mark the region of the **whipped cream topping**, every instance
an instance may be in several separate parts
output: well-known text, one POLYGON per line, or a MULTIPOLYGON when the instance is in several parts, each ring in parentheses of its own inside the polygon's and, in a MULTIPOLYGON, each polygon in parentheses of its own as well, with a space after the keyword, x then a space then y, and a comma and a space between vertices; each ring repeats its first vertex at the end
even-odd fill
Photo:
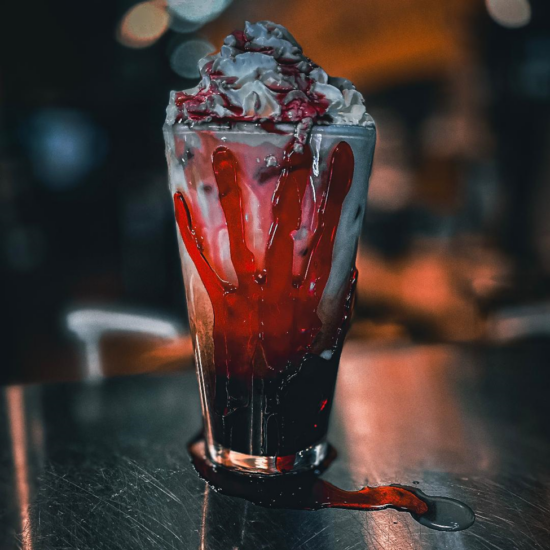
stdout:
POLYGON ((313 125, 320 124, 355 125, 366 126, 371 120, 365 109, 363 97, 347 79, 329 77, 326 72, 303 54, 302 49, 285 27, 268 21, 254 23, 247 22, 243 31, 238 30, 227 36, 219 53, 205 57, 199 61, 201 80, 195 88, 180 92, 171 92, 166 122, 170 124, 181 123, 192 125, 197 123, 234 121, 251 122, 296 123, 295 140, 295 150, 301 150, 313 125))

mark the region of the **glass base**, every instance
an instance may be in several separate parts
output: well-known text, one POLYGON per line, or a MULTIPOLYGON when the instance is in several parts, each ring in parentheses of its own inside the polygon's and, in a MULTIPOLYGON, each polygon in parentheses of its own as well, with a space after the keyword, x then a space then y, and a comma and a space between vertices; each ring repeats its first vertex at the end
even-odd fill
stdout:
POLYGON ((229 469, 250 473, 269 475, 279 475, 284 473, 300 471, 306 471, 314 468, 320 466, 327 456, 329 447, 326 441, 324 441, 291 455, 281 456, 267 456, 251 455, 231 450, 215 443, 208 446, 208 454, 213 463, 229 469))

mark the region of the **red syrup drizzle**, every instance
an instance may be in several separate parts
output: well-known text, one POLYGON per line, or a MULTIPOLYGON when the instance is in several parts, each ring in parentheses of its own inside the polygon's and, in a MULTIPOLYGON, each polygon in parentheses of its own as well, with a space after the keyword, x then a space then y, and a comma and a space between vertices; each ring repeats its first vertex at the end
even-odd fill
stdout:
POLYGON ((330 103, 322 93, 312 91, 314 80, 308 76, 318 66, 308 58, 288 59, 274 57, 274 49, 269 46, 261 46, 251 41, 243 31, 237 30, 232 33, 236 40, 233 47, 241 53, 256 52, 272 56, 277 62, 280 73, 289 78, 282 83, 278 82, 264 82, 265 87, 272 92, 279 106, 279 113, 275 118, 259 119, 257 113, 246 113, 241 106, 233 104, 225 91, 225 87, 234 85, 237 81, 237 77, 214 70, 214 60, 207 62, 201 70, 201 75, 210 79, 207 87, 202 87, 202 82, 194 95, 181 91, 175 94, 175 105, 180 111, 175 119, 177 123, 187 120, 193 122, 214 121, 225 122, 229 120, 237 122, 273 122, 289 122, 298 123, 306 119, 311 119, 311 124, 322 121, 331 122, 331 118, 327 113, 330 103), (216 97, 227 111, 221 116, 212 108, 211 97, 216 97), (298 91, 303 92, 289 101, 288 93, 298 91))
POLYGON ((475 514, 466 504, 454 499, 444 497, 430 496, 416 488, 399 485, 393 485, 374 487, 364 487, 356 491, 344 490, 321 478, 320 474, 335 460, 336 452, 331 448, 328 456, 318 469, 300 473, 289 473, 273 476, 244 473, 213 465, 205 453, 204 441, 200 436, 189 443, 188 447, 193 465, 197 472, 215 491, 228 496, 239 497, 265 507, 301 510, 317 510, 329 508, 351 509, 372 512, 390 508, 398 511, 407 512, 417 521, 428 528, 443 531, 458 531, 469 528, 475 522, 475 514))
MULTIPOLYGON (((274 85, 270 88, 275 94, 275 98, 280 108, 280 114, 275 118, 258 119, 256 114, 246 114, 241 107, 233 104, 227 95, 214 83, 218 80, 230 83, 233 77, 210 74, 212 81, 209 88, 201 89, 194 94, 188 94, 184 92, 176 92, 175 105, 180 111, 176 117, 175 122, 180 123, 187 119, 193 123, 216 121, 220 123, 235 122, 274 123, 297 123, 307 118, 311 118, 311 124, 318 122, 332 122, 332 117, 326 113, 331 103, 321 93, 312 93, 312 82, 308 81, 304 87, 304 97, 296 98, 290 101, 286 100, 288 91, 279 91, 274 85), (231 112, 220 117, 215 111, 210 108, 209 102, 212 97, 219 98, 224 108, 231 112), (182 111, 185 104, 185 117, 182 111)), ((290 74, 288 68, 286 74, 290 74)))
MULTIPOLYGON (((202 236, 193 221, 193 215, 183 194, 179 192, 174 195, 176 219, 183 241, 210 298, 214 314, 213 336, 216 371, 230 378, 235 376, 246 379, 250 384, 253 374, 264 376, 284 370, 290 364, 298 365, 302 357, 311 350, 322 327, 317 310, 331 271, 334 242, 344 200, 351 186, 354 162, 353 153, 348 143, 341 142, 336 147, 330 160, 327 183, 318 208, 317 226, 304 263, 305 267, 296 277, 292 275, 294 252, 293 234, 301 227, 302 203, 306 187, 309 182, 313 160, 310 147, 306 147, 303 153, 293 152, 291 143, 285 150, 285 161, 272 201, 273 220, 265 253, 265 269, 257 269, 254 256, 246 244, 245 237, 241 174, 236 158, 227 147, 218 147, 211 157, 221 205, 226 218, 232 262, 239 282, 234 285, 218 276, 205 254, 202 236), (267 369, 262 372, 252 372, 256 357, 262 357, 267 369)), ((339 314, 343 323, 349 314, 345 303, 341 303, 339 314)), ((335 330, 331 340, 332 346, 336 345, 340 332, 335 330)), ((353 268, 350 279, 350 289, 357 277, 353 268)))

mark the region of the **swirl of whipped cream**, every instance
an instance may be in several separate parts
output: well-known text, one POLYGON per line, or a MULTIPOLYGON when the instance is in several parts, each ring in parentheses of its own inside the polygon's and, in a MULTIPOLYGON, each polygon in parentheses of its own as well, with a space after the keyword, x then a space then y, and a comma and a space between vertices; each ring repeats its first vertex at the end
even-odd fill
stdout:
POLYGON ((306 141, 311 127, 315 124, 368 125, 370 118, 365 109, 363 97, 354 87, 352 83, 342 78, 332 78, 321 68, 304 55, 300 46, 286 28, 268 21, 254 23, 245 22, 244 31, 235 31, 227 37, 219 53, 205 57, 199 61, 201 80, 195 88, 185 91, 171 93, 166 122, 170 124, 181 123, 191 124, 215 121, 271 121, 275 123, 297 123, 295 149, 300 150, 306 141))

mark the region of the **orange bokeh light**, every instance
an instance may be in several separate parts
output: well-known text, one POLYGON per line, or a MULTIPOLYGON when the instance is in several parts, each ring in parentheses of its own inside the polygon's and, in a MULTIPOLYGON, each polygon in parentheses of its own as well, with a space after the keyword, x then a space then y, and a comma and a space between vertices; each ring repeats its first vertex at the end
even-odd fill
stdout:
POLYGON ((165 33, 169 26, 170 22, 170 17, 163 2, 150 1, 137 4, 125 13, 119 25, 117 32, 117 40, 122 44, 128 47, 135 48, 144 48, 153 44, 165 33))

